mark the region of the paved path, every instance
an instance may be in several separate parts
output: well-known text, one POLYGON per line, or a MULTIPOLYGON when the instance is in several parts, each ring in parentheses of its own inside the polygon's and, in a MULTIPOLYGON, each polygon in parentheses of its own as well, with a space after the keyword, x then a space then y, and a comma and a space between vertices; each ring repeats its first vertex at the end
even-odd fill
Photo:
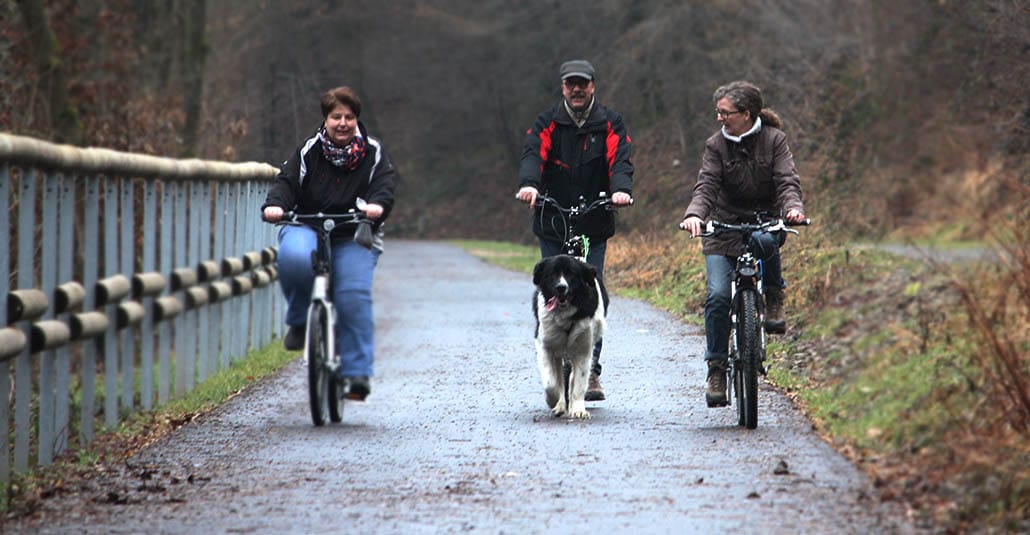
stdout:
POLYGON ((875 498, 875 491, 863 475, 813 434, 810 423, 780 393, 762 385, 758 430, 737 427, 735 408, 707 409, 703 403, 703 338, 697 329, 643 303, 616 297, 611 306, 603 362, 608 401, 588 404, 594 418, 586 422, 550 418, 535 367, 529 277, 490 266, 447 244, 426 242, 390 242, 376 275, 377 373, 369 403, 346 405, 343 424, 313 428, 308 411, 303 364, 299 361, 146 450, 88 492, 49 500, 39 524, 7 526, 15 531, 117 533, 309 533, 325 531, 368 533, 802 533, 903 533, 911 530, 875 498), (775 473, 784 462, 788 473, 775 473))

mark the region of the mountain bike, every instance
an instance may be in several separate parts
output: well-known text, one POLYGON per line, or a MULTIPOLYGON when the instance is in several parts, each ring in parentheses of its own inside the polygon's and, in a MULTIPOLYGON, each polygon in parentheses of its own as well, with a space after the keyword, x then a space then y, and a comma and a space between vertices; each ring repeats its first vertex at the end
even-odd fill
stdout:
POLYGON ((811 220, 792 224, 780 218, 768 219, 766 214, 758 213, 754 224, 728 224, 717 221, 708 221, 700 237, 709 237, 727 233, 737 233, 742 235, 746 250, 736 259, 735 273, 731 281, 731 329, 729 342, 728 377, 729 398, 735 399, 738 411, 738 424, 749 429, 756 428, 758 419, 757 392, 758 374, 765 375, 766 342, 764 325, 765 309, 762 261, 752 252, 751 235, 758 232, 799 234, 788 226, 809 225, 811 220))
MULTIPOLYGON (((316 249, 312 253, 312 267, 315 275, 307 318, 304 355, 308 370, 308 385, 311 414, 315 426, 325 425, 327 413, 330 421, 336 424, 342 420, 343 408, 343 399, 349 391, 350 384, 335 378, 340 364, 335 345, 337 314, 331 298, 331 233, 339 225, 356 224, 354 240, 363 246, 372 247, 371 221, 360 211, 353 210, 343 214, 322 213, 304 214, 289 211, 284 214, 280 224, 297 225, 306 225, 315 230, 318 236, 316 249)), ((364 203, 358 202, 358 208, 364 203)))
MULTIPOLYGON (((536 200, 538 204, 554 208, 560 216, 561 228, 555 228, 557 234, 563 236, 562 253, 585 261, 589 250, 589 237, 578 232, 577 225, 582 217, 595 210, 613 211, 617 209, 605 192, 601 192, 598 198, 589 203, 581 196, 578 204, 570 207, 564 207, 555 198, 542 194, 537 196, 536 200)), ((545 211, 541 210, 540 217, 542 218, 545 211)), ((552 221, 552 227, 556 224, 552 221)))

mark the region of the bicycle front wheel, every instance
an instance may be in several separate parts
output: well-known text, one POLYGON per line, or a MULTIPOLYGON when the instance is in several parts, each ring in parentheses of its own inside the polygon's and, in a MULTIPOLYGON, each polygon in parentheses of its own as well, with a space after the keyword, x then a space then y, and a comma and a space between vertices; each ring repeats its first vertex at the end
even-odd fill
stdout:
POLYGON ((308 368, 308 379, 309 399, 313 425, 318 426, 325 425, 329 401, 329 384, 331 379, 326 365, 329 357, 327 353, 327 342, 329 318, 329 312, 322 302, 313 302, 309 312, 307 330, 307 339, 305 349, 308 368))
POLYGON ((758 368, 760 364, 761 344, 761 326, 759 320, 757 301, 759 297, 757 291, 750 289, 744 289, 740 295, 740 310, 738 316, 739 325, 737 330, 739 358, 737 368, 739 372, 735 373, 735 386, 739 387, 737 398, 738 406, 739 424, 749 429, 753 429, 757 427, 758 410, 757 399, 758 368))

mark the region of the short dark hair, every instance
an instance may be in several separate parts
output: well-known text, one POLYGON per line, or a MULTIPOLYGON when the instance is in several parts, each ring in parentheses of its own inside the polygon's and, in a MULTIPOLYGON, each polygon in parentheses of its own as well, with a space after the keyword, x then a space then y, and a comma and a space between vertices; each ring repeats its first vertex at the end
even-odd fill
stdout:
POLYGON ((342 104, 348 107, 354 112, 355 116, 360 117, 361 111, 361 102, 354 90, 346 86, 342 86, 329 90, 323 94, 320 101, 323 118, 327 118, 329 114, 338 104, 342 104))
POLYGON ((777 113, 769 108, 764 108, 764 100, 760 89, 755 85, 746 81, 734 81, 717 88, 713 94, 713 103, 717 103, 721 98, 726 98, 735 106, 737 110, 750 112, 752 118, 762 117, 763 124, 781 129, 781 121, 777 113))

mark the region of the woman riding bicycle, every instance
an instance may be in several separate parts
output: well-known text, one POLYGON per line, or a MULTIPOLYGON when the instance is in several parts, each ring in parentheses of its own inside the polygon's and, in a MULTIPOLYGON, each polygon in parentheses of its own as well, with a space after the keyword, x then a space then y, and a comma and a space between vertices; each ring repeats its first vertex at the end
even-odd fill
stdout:
MULTIPOLYGON (((393 207, 397 172, 379 140, 369 136, 364 125, 358 121, 361 111, 361 100, 350 87, 338 87, 328 91, 320 97, 323 123, 313 135, 304 141, 284 164, 262 207, 264 220, 278 222, 287 209, 302 213, 342 213, 358 208, 374 221, 373 230, 376 236, 371 249, 354 242, 354 226, 340 225, 332 233, 332 300, 337 310, 336 345, 340 358, 339 377, 350 382, 350 396, 363 400, 370 392, 369 378, 373 375, 374 347, 374 325, 371 296, 373 273, 382 250, 381 227, 393 207), (358 207, 358 198, 368 201, 358 207)), ((309 227, 287 225, 280 230, 277 263, 280 285, 287 301, 285 320, 288 328, 284 341, 285 349, 296 350, 304 348, 306 318, 313 282, 312 251, 316 249, 317 233, 309 227)))
MULTIPOLYGON (((790 224, 805 221, 800 180, 778 116, 764 105, 760 88, 746 81, 735 81, 718 88, 713 95, 717 119, 723 127, 706 141, 702 164, 692 197, 681 224, 693 237, 700 235, 704 221, 713 220, 734 224, 754 222, 755 212, 782 215, 790 224)), ((705 325, 707 344, 705 359, 708 365, 706 400, 709 407, 726 405, 726 374, 730 328, 731 284, 736 258, 744 249, 743 238, 734 233, 704 238, 702 245, 708 280, 705 307, 705 325)), ((786 237, 782 234, 756 233, 750 237, 753 250, 763 263, 763 283, 766 299, 766 332, 783 334, 786 326, 782 315, 785 283, 782 277, 779 249, 786 237)))

